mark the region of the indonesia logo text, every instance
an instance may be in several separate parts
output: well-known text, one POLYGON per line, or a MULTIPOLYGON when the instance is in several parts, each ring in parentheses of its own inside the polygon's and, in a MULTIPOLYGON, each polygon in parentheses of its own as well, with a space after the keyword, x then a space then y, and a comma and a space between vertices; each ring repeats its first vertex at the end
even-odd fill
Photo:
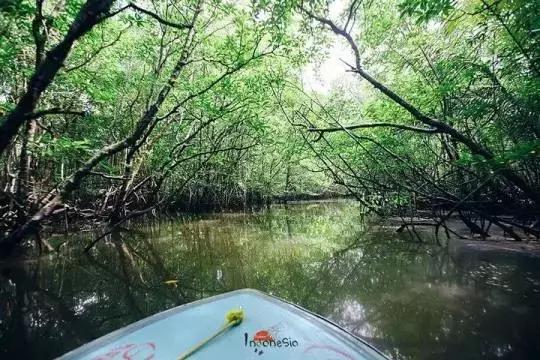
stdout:
POLYGON ((251 339, 248 333, 244 333, 244 343, 246 347, 255 348, 255 352, 259 352, 259 356, 263 354, 262 348, 294 348, 299 346, 299 341, 289 337, 284 337, 277 339, 273 337, 271 333, 267 330, 258 330, 251 339))

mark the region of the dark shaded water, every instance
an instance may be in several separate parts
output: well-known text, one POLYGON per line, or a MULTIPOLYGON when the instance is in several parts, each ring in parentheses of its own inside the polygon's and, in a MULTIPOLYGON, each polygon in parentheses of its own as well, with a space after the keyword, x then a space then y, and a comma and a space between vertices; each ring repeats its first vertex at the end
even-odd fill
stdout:
MULTIPOLYGON (((341 201, 279 206, 257 213, 218 214, 163 221, 138 226, 137 230, 120 234, 99 246, 88 256, 81 255, 81 248, 96 235, 88 234, 70 238, 61 255, 18 264, 3 264, 0 281, 0 359, 50 359, 88 341, 139 319, 174 306, 234 289, 251 287, 285 298, 331 319, 377 346, 394 359, 540 359, 540 261, 536 259, 516 254, 490 254, 451 250, 431 244, 414 244, 406 234, 400 235, 368 226, 360 215, 360 208, 353 202, 341 201)), ((56 243, 67 239, 57 237, 56 243)))

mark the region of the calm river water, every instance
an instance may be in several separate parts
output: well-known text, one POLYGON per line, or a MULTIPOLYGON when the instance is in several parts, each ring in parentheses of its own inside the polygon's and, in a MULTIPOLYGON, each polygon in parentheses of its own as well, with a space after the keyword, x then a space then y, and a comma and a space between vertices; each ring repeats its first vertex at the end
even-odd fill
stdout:
MULTIPOLYGON (((540 260, 522 255, 450 250, 430 242, 427 234, 425 243, 412 242, 409 236, 369 225, 361 216, 359 206, 350 200, 277 206, 259 212, 198 215, 141 224, 131 231, 119 234, 96 247, 89 256, 81 255, 81 248, 99 234, 88 233, 71 237, 62 254, 16 264, 1 264, 0 291, 0 359, 50 359, 99 336, 167 308, 235 289, 250 287, 284 298, 331 319, 379 348, 394 359, 540 359, 540 260)), ((57 237, 50 240, 58 244, 68 238, 57 237)))

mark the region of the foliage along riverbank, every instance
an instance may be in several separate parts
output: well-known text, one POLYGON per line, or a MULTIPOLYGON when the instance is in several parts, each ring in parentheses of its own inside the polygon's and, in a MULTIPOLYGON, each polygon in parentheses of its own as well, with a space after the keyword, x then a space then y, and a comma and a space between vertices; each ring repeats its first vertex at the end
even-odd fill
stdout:
POLYGON ((24 0, 2 2, 0 10, 0 72, 0 252, 6 254, 28 239, 43 247, 39 234, 43 223, 63 217, 103 218, 111 229, 131 219, 186 199, 202 203, 228 203, 267 198, 286 193, 350 192, 369 211, 381 216, 414 213, 419 209, 429 209, 435 226, 447 231, 446 222, 455 213, 473 233, 486 237, 495 227, 517 240, 540 237, 540 73, 539 2, 470 0, 457 3, 446 0, 401 0, 332 2, 256 1, 248 4, 223 1, 179 0, 122 3, 112 0, 71 0, 60 3, 24 0), (340 63, 342 74, 315 91, 308 69, 321 68, 317 76, 324 75, 327 54, 347 53, 340 63), (331 45, 337 38, 342 45, 331 45))

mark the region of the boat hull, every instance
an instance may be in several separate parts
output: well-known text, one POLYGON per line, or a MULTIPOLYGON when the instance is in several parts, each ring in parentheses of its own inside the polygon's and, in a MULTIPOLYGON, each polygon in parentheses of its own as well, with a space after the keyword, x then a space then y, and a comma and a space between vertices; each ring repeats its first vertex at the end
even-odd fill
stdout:
POLYGON ((74 359, 97 360, 132 359, 175 359, 223 326, 225 314, 232 309, 241 307, 246 315, 240 324, 231 328, 199 349, 189 359, 340 359, 379 360, 386 359, 379 351, 332 323, 302 308, 255 290, 245 289, 223 294, 171 309, 142 320, 98 339, 62 356, 62 360, 74 359))

